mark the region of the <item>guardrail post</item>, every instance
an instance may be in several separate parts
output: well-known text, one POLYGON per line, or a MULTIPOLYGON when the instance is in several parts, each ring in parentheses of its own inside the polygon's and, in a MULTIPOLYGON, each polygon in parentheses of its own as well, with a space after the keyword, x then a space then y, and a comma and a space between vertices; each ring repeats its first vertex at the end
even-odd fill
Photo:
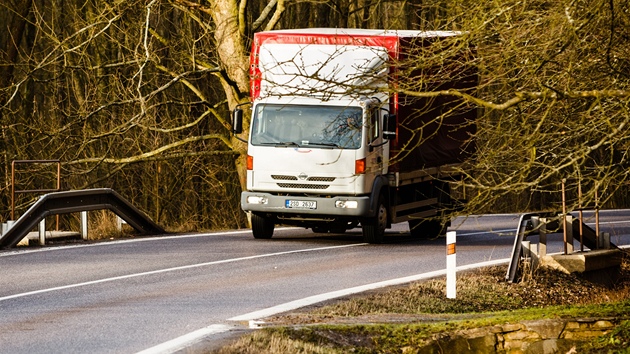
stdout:
POLYGON ((565 241, 565 254, 571 254, 574 252, 574 248, 573 241, 574 240, 573 233, 573 218, 571 214, 567 214, 566 216, 565 214, 566 225, 565 223, 566 227, 565 234, 566 234, 565 241))
POLYGON ((3 224, 3 235, 9 231, 14 224, 15 222, 15 220, 7 220, 6 223, 3 224))
POLYGON ((81 235, 83 240, 88 240, 88 216, 87 211, 81 211, 81 235))
POLYGON ((522 246, 522 254, 525 259, 531 258, 531 251, 530 249, 531 245, 531 241, 523 241, 521 242, 522 246))
POLYGON ((122 232, 123 224, 127 224, 127 222, 119 216, 117 216, 117 228, 119 232, 122 232))
POLYGON ((546 256, 547 254, 547 232, 546 228, 547 222, 547 218, 540 218, 539 235, 539 257, 541 258, 546 256))
POLYGON ((39 244, 40 246, 44 246, 45 244, 45 240, 46 224, 46 220, 44 217, 39 223, 38 232, 39 230, 39 244))
POLYGON ((598 242, 599 240, 600 245, 598 245, 600 249, 610 249, 610 233, 606 232, 604 232, 599 238, 598 242))

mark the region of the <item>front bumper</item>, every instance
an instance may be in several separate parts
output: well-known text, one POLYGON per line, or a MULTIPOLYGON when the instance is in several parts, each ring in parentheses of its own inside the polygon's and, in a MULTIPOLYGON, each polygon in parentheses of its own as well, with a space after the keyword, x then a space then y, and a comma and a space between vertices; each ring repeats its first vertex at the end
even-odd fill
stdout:
POLYGON ((370 210, 370 200, 369 196, 345 196, 323 197, 287 196, 279 196, 267 193, 259 192, 243 192, 241 195, 241 206, 244 211, 267 213, 279 215, 289 214, 319 216, 347 216, 362 217, 369 216, 370 210), (316 203, 316 208, 293 208, 287 207, 287 201, 312 202, 316 203))

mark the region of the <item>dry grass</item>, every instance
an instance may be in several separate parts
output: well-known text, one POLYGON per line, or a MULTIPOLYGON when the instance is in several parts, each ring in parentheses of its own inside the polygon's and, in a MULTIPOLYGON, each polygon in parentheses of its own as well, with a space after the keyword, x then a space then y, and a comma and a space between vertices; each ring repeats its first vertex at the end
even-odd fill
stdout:
MULTIPOLYGON (((452 329, 455 323, 464 323, 468 327, 488 325, 488 321, 511 322, 526 318, 542 318, 550 316, 593 316, 627 314, 630 305, 630 261, 627 255, 623 260, 620 273, 615 286, 609 287, 590 282, 576 275, 570 275, 547 269, 538 269, 527 281, 511 284, 505 281, 506 267, 494 267, 458 274, 457 299, 446 299, 445 293, 446 285, 445 279, 435 279, 334 302, 325 306, 286 314, 267 319, 273 326, 244 337, 220 350, 220 354, 243 353, 344 353, 350 349, 354 352, 398 352, 414 338, 422 338, 426 331, 447 331, 452 329)), ((596 340, 582 348, 584 352, 598 352, 625 348, 630 341, 630 325, 626 324, 613 334, 596 340)))
POLYGON ((566 274, 546 269, 538 269, 531 280, 513 284, 505 282, 505 267, 494 267, 459 275, 457 283, 457 298, 453 300, 446 298, 446 279, 436 279, 421 283, 414 283, 407 287, 386 292, 379 293, 366 297, 358 297, 317 310, 316 314, 335 316, 356 316, 368 313, 404 313, 411 314, 428 313, 432 314, 451 313, 487 312, 562 305, 575 305, 613 302, 628 298, 630 294, 630 282, 628 278, 622 279, 612 288, 592 283, 572 274, 566 274))
POLYGON ((122 232, 118 227, 117 215, 108 210, 99 210, 88 213, 89 221, 88 236, 90 240, 96 240, 118 238, 122 237, 128 234, 129 231, 127 226, 123 225, 122 232))
POLYGON ((240 339, 232 345, 222 348, 215 353, 220 354, 234 353, 243 354, 281 353, 283 354, 292 353, 331 354, 339 352, 321 345, 323 343, 312 343, 297 339, 293 339, 283 331, 268 332, 262 331, 257 331, 240 339))

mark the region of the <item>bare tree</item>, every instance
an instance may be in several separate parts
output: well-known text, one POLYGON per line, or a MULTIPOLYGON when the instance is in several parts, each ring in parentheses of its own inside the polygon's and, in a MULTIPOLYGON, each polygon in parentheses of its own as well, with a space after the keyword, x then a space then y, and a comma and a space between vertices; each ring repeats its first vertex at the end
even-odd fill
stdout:
MULTIPOLYGON (((477 152, 464 182, 471 212, 480 211, 553 208, 560 182, 565 178, 573 194, 580 180, 585 194, 583 204, 592 203, 595 189, 611 205, 620 205, 627 184, 628 119, 630 58, 628 0, 546 1, 427 1, 361 0, 339 1, 154 0, 111 3, 31 0, 0 3, 0 96, 1 162, 4 172, 2 215, 8 215, 9 162, 16 159, 61 159, 66 188, 113 187, 127 195, 159 221, 183 229, 239 226, 244 224, 237 197, 244 184, 246 145, 230 133, 229 110, 249 102, 248 52, 253 31, 301 27, 349 27, 432 30, 441 29, 465 31, 463 45, 475 47, 481 79, 478 92, 427 90, 427 86, 401 85, 404 95, 430 99, 445 95, 460 97, 461 107, 478 108, 482 113, 477 123, 477 152)), ((444 56, 419 52, 416 63, 430 65, 443 63, 444 56)), ((25 173, 23 184, 47 184, 50 177, 25 173)))
MULTIPOLYGON (((524 2, 508 0, 490 3, 457 2, 448 7, 448 21, 468 34, 467 41, 476 47, 481 77, 479 92, 472 94, 451 90, 447 92, 427 92, 419 88, 408 87, 408 94, 419 96, 454 95, 461 97, 462 104, 473 104, 484 110, 478 121, 478 132, 475 139, 479 147, 465 186, 470 187, 468 212, 490 212, 498 210, 522 210, 559 209, 561 183, 564 179, 570 192, 572 208, 595 204, 595 191, 599 191, 601 204, 616 205, 625 200, 627 177, 628 128, 630 93, 628 70, 630 39, 626 34, 630 19, 624 9, 628 7, 627 1, 608 1, 562 2, 544 1, 524 2), (577 197, 578 183, 585 194, 579 201, 577 197)), ((439 61, 439 57, 418 59, 439 61)))

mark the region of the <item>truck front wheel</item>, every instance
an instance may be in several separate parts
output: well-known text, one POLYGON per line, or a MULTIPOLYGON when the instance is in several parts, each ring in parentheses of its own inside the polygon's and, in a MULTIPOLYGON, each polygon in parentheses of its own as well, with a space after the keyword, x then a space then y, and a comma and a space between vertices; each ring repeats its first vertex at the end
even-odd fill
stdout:
POLYGON ((380 198, 379 201, 376 215, 373 218, 367 219, 362 222, 362 226, 363 238, 365 242, 375 244, 383 243, 385 229, 386 229, 388 220, 387 209, 384 203, 382 198, 380 198))
POLYGON ((252 214, 251 217, 252 230, 254 238, 259 239, 270 239, 273 235, 275 225, 272 219, 256 214, 252 214))

